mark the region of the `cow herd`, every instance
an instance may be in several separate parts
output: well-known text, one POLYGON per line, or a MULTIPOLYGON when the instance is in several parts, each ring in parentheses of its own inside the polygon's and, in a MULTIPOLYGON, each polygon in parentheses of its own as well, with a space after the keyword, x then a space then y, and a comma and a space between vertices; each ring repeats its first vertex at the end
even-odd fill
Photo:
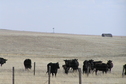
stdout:
POLYGON ((98 71, 102 71, 103 73, 107 73, 109 70, 111 72, 112 67, 113 69, 113 64, 111 60, 110 59, 107 63, 103 63, 102 61, 95 61, 91 59, 92 60, 85 60, 83 63, 83 73, 90 74, 88 73, 95 72, 96 76, 98 71))
MULTIPOLYGON (((102 71, 103 73, 107 73, 108 71, 111 72, 112 67, 113 69, 113 64, 112 60, 108 60, 107 63, 103 63, 102 61, 95 61, 91 59, 92 60, 85 60, 83 63, 83 67, 82 68, 83 74, 85 74, 89 75, 90 73, 94 73, 95 71, 96 76, 98 71, 102 71)), ((62 66, 64 70, 65 73, 68 74, 70 70, 73 71, 73 72, 78 70, 79 66, 79 64, 78 59, 73 59, 69 60, 64 60, 64 63, 66 64, 62 65, 62 66)), ((45 72, 49 74, 50 72, 52 75, 53 76, 57 74, 58 70, 60 67, 58 62, 54 63, 51 62, 47 64, 47 72, 45 72)), ((31 60, 30 59, 26 59, 24 62, 25 69, 29 69, 27 68, 31 69, 31 60)), ((126 75, 126 63, 123 67, 123 76, 126 75)))
MULTIPOLYGON (((106 63, 101 62, 103 61, 95 61, 91 59, 92 60, 86 60, 83 62, 83 66, 82 68, 83 74, 87 74, 87 75, 91 73, 94 73, 95 71, 96 76, 98 71, 102 71, 103 73, 107 73, 108 71, 111 72, 111 70, 113 67, 113 65, 112 60, 108 60, 108 62, 106 63)), ((78 59, 73 59, 69 60, 64 60, 64 63, 66 64, 62 65, 62 66, 64 70, 65 73, 68 74, 70 70, 73 71, 73 72, 78 70, 79 66, 79 64, 78 59)), ((54 63, 51 62, 47 64, 47 72, 45 73, 51 73, 52 75, 53 76, 57 74, 58 70, 60 67, 58 62, 54 63)), ((32 63, 31 59, 25 59, 24 61, 24 65, 25 69, 31 69, 32 67, 32 63)), ((5 62, 6 64, 7 59, 1 58, 0 56, 0 61, 1 67, 5 62)), ((124 65, 123 66, 122 76, 126 75, 126 64, 124 65)))

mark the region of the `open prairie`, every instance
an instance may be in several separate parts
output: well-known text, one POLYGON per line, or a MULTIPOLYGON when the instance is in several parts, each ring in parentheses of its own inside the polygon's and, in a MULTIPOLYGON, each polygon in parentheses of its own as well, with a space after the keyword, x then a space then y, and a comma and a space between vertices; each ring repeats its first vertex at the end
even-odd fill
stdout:
POLYGON ((79 67, 82 69, 84 59, 85 60, 87 60, 92 59, 98 61, 100 60, 106 63, 108 60, 112 60, 114 64, 114 66, 111 73, 103 74, 99 71, 97 76, 94 74, 90 74, 88 77, 84 74, 82 74, 82 84, 126 84, 126 76, 122 78, 122 67, 126 62, 126 38, 125 36, 121 36, 105 37, 89 35, 84 35, 66 34, 48 33, 30 32, 20 31, 0 30, 0 57, 2 57, 9 60, 1 67, 0 68, 0 84, 12 84, 12 67, 16 68, 15 69, 15 84, 48 84, 48 76, 46 73, 47 69, 46 65, 50 62, 59 62, 60 66, 60 69, 59 69, 56 77, 51 77, 51 84, 79 84, 79 81, 78 72, 74 72, 70 71, 71 72, 67 75, 65 74, 63 69, 62 66, 64 63, 63 59, 74 59, 74 58, 78 59, 79 63, 79 67), (26 71, 22 62, 29 57, 32 61, 32 69, 26 71), (36 64, 36 73, 34 77, 33 73, 33 67, 34 61, 36 64))

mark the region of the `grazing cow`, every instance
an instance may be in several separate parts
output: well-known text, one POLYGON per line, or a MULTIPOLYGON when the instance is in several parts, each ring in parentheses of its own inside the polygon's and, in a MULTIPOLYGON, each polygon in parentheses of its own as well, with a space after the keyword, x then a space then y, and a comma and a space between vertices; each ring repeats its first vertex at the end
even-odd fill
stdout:
POLYGON ((49 75, 49 66, 50 68, 50 73, 52 73, 52 77, 55 73, 55 78, 57 73, 57 72, 60 67, 59 68, 59 63, 58 62, 56 63, 51 63, 51 62, 47 64, 47 72, 49 75))
POLYGON ((84 73, 89 74, 90 73, 91 65, 89 61, 85 60, 83 63, 83 75, 84 73))
POLYGON ((31 59, 25 59, 24 61, 24 65, 25 69, 31 69, 32 66, 31 65, 32 61, 31 63, 31 59))
POLYGON ((104 72, 107 73, 108 69, 108 65, 104 63, 100 64, 96 64, 95 67, 95 73, 97 76, 97 71, 102 71, 104 74, 104 72))
POLYGON ((65 65, 62 65, 63 69, 64 69, 66 74, 68 74, 69 69, 70 68, 65 65))
MULTIPOLYGON (((79 64, 78 59, 74 59, 70 60, 64 60, 65 62, 66 67, 65 65, 66 68, 63 69, 68 69, 66 71, 69 71, 70 68, 74 70, 72 71, 77 70, 78 70, 78 68, 79 64)), ((69 72, 67 72, 67 73, 68 73, 69 72)))
POLYGON ((7 59, 1 58, 0 56, 0 61, 1 67, 5 62, 6 64, 7 59))
POLYGON ((126 64, 123 65, 122 78, 125 74, 126 76, 126 64))
POLYGON ((112 67, 113 69, 113 64, 111 60, 110 59, 107 63, 109 71, 111 72, 112 67))

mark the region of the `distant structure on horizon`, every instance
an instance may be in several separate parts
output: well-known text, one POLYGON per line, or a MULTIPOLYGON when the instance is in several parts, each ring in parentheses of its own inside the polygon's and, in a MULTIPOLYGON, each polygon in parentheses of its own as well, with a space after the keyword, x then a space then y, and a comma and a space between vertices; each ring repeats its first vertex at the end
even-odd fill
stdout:
POLYGON ((103 32, 102 37, 113 37, 112 34, 108 33, 104 33, 103 32))

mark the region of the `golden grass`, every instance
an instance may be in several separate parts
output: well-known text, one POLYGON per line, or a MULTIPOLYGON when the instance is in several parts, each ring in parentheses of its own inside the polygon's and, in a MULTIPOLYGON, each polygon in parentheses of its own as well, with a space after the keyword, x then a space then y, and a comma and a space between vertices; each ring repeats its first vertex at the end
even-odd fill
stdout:
POLYGON ((57 77, 51 77, 51 84, 78 84, 79 79, 78 76, 78 72, 74 72, 74 73, 70 72, 67 76, 64 72, 62 68, 62 66, 64 63, 63 59, 70 59, 77 58, 79 62, 79 67, 82 68, 83 62, 85 60, 93 59, 96 60, 101 60, 106 63, 108 59, 109 60, 113 60, 114 66, 112 70, 112 73, 104 74, 104 75, 99 72, 97 76, 94 74, 90 74, 88 78, 87 76, 82 74, 82 84, 126 84, 126 77, 122 78, 121 74, 122 72, 122 65, 126 63, 126 37, 124 36, 115 36, 111 38, 106 37, 104 38, 100 36, 81 35, 69 34, 60 34, 46 33, 28 32, 16 31, 0 30, 0 57, 2 57, 8 59, 7 63, 0 67, 0 84, 12 84, 12 67, 15 67, 15 84, 48 84, 48 76, 46 73, 46 67, 47 63, 52 62, 59 62, 60 66, 60 68, 58 71, 57 77), (36 74, 34 77, 33 72, 33 66, 31 70, 27 71, 24 70, 23 62, 25 58, 30 58, 32 61, 32 66, 35 61, 36 63, 36 74))

